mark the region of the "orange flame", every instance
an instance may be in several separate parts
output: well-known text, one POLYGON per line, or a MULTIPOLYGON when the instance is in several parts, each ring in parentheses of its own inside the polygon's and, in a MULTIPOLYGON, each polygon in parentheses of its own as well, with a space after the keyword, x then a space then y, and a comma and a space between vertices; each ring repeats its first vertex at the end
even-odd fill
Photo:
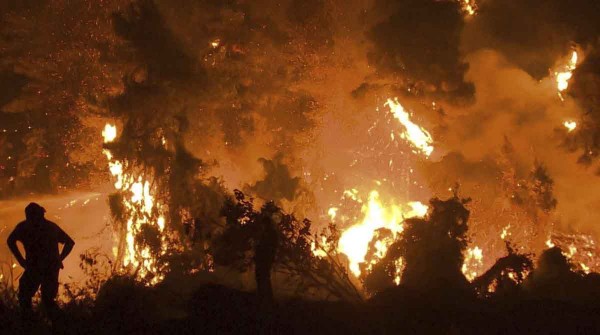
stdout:
POLYGON ((432 146, 433 140, 429 132, 415 123, 410 119, 410 115, 399 102, 397 98, 393 99, 388 99, 385 105, 389 107, 392 114, 404 127, 405 131, 400 134, 401 138, 408 140, 417 150, 427 157, 429 157, 435 148, 432 146))
POLYGON ((349 258, 351 272, 357 277, 361 275, 360 264, 367 262, 371 264, 375 263, 380 259, 384 257, 394 238, 404 230, 402 222, 407 218, 414 217, 423 216, 427 213, 428 207, 420 202, 408 202, 407 204, 400 206, 394 204, 386 206, 380 201, 378 192, 374 190, 369 193, 368 200, 362 207, 362 212, 364 216, 361 222, 352 226, 343 232, 339 241, 338 250, 349 258), (381 228, 387 228, 393 233, 393 239, 380 240, 375 242, 376 251, 375 256, 379 259, 371 260, 365 260, 369 244, 373 238, 376 230, 381 228))
POLYGON ((569 80, 573 77, 573 71, 576 69, 578 61, 578 54, 576 50, 573 50, 570 58, 566 65, 562 66, 562 71, 556 71, 555 75, 557 86, 558 94, 561 100, 564 100, 562 93, 564 91, 568 88, 569 84, 569 80))
POLYGON ((465 257, 462 268, 462 272, 469 281, 473 281, 479 274, 479 270, 483 267, 483 251, 477 246, 474 247, 467 249, 465 257))
MULTIPOLYGON (((147 246, 142 247, 135 243, 135 236, 140 233, 144 225, 155 225, 162 234, 165 228, 164 206, 156 202, 150 182, 141 175, 135 176, 125 171, 126 162, 115 160, 110 150, 104 149, 103 151, 108 160, 109 171, 114 179, 114 186, 117 191, 124 193, 123 206, 126 211, 127 222, 126 227, 124 255, 122 260, 125 267, 130 266, 137 270, 137 275, 143 278, 150 274, 154 274, 149 284, 156 284, 162 280, 162 275, 157 275, 157 261, 147 246)), ((107 123, 102 133, 105 143, 113 143, 117 137, 117 127, 107 123)), ((162 252, 167 248, 163 238, 161 248, 162 252)))

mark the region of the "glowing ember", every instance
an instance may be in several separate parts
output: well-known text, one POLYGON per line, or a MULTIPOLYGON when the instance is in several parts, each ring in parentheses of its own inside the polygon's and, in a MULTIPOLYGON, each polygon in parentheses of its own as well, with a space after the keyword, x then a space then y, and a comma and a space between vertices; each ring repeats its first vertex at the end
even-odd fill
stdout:
MULTIPOLYGON (((156 202, 150 182, 145 178, 143 173, 137 176, 125 172, 124 166, 128 163, 113 159, 113 155, 108 149, 103 150, 108 160, 109 170, 115 181, 114 185, 115 189, 123 194, 122 203, 127 219, 125 237, 125 244, 122 256, 123 267, 131 266, 142 279, 151 275, 150 284, 156 284, 162 280, 162 276, 158 274, 157 262, 155 257, 152 253, 149 246, 142 246, 135 242, 136 237, 142 230, 144 225, 155 226, 161 234, 165 228, 164 206, 156 202)), ((117 126, 107 124, 102 133, 105 143, 113 143, 117 136, 117 126)), ((161 239, 161 252, 165 250, 164 239, 161 239)))
POLYGON ((585 264, 581 262, 579 264, 581 267, 584 273, 589 274, 591 271, 590 267, 589 267, 585 264))
POLYGON ((220 39, 216 39, 212 41, 211 40, 210 44, 212 48, 216 48, 220 46, 220 39))
POLYGON ((392 233, 393 238, 384 240, 376 241, 375 245, 376 249, 375 256, 380 259, 384 257, 387 249, 397 235, 402 232, 404 228, 402 223, 406 218, 423 216, 427 213, 428 207, 420 202, 410 202, 404 206, 390 205, 386 207, 379 199, 379 193, 376 191, 371 191, 368 198, 368 202, 362 206, 362 212, 364 215, 362 222, 351 227, 343 232, 339 242, 338 250, 349 258, 351 272, 357 277, 361 275, 360 264, 367 261, 365 257, 367 253, 369 244, 373 238, 375 231, 382 228, 389 229, 392 233))
POLYGON ((328 213, 329 216, 332 222, 335 221, 336 216, 339 209, 335 207, 331 207, 333 208, 329 208, 328 213))
POLYGON ((578 53, 574 50, 568 63, 564 66, 562 71, 555 72, 555 76, 557 84, 558 94, 562 101, 563 99, 562 92, 566 90, 569 84, 569 80, 572 78, 573 72, 576 69, 578 60, 578 53))
POLYGON ((400 259, 396 260, 394 265, 395 265, 396 270, 394 279, 394 283, 397 285, 399 285, 401 281, 401 276, 404 266, 403 262, 403 258, 398 258, 400 259))
POLYGON ((363 201, 359 198, 358 197, 358 190, 356 189, 352 189, 350 190, 345 190, 343 193, 344 197, 346 197, 353 200, 358 202, 360 203, 363 201))
POLYGON ((473 281, 478 275, 479 271, 483 265, 483 251, 477 246, 467 249, 465 257, 462 268, 462 272, 469 281, 473 281))
POLYGON ((577 125, 578 124, 574 121, 565 121, 563 124, 566 129, 567 127, 567 131, 570 132, 571 132, 576 129, 577 125))
POLYGON ((511 227, 511 225, 509 224, 503 228, 500 236, 502 240, 505 240, 507 237, 511 235, 511 232, 510 234, 509 230, 511 227))
POLYGON ((314 241, 311 242, 311 250, 314 256, 321 258, 323 258, 327 257, 327 253, 325 249, 327 247, 328 243, 327 244, 327 239, 325 236, 321 236, 321 241, 318 243, 314 241))
POLYGON ((114 141, 116 139, 117 135, 117 127, 114 125, 106 124, 105 127, 102 132, 102 135, 104 139, 104 143, 110 143, 114 141))
POLYGON ((391 112, 398 121, 405 127, 405 131, 400 134, 401 138, 406 139, 423 154, 427 157, 430 156, 434 149, 432 145, 433 140, 428 131, 411 121, 409 113, 405 111, 404 107, 398 102, 397 98, 392 99, 388 99, 384 105, 389 107, 391 112))

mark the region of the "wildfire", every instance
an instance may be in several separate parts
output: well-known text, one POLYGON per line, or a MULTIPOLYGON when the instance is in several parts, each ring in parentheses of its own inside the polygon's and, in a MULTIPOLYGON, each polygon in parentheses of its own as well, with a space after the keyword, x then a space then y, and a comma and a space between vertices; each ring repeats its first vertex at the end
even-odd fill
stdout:
POLYGON ((576 50, 573 50, 570 58, 567 64, 563 66, 562 71, 555 72, 555 76, 557 84, 558 94, 561 100, 564 100, 562 93, 564 91, 568 88, 570 78, 572 78, 573 72, 576 69, 578 61, 578 54, 576 50))
MULTIPOLYGON (((344 197, 352 200, 361 205, 362 218, 359 223, 352 225, 341 234, 337 250, 348 257, 350 271, 358 278, 361 274, 361 264, 368 269, 385 257, 389 247, 404 230, 403 221, 408 218, 425 216, 428 210, 427 206, 419 202, 408 202, 402 205, 394 204, 385 204, 381 201, 379 192, 375 190, 370 191, 366 200, 360 199, 358 190, 354 188, 343 192, 344 197), (386 229, 391 233, 380 237, 377 230, 386 229), (375 250, 367 257, 370 245, 375 250)), ((388 107, 394 118, 402 124, 404 130, 400 132, 391 131, 390 137, 393 141, 398 133, 400 138, 407 140, 414 149, 415 153, 429 157, 433 151, 433 140, 428 131, 413 122, 410 115, 399 102, 397 98, 386 100, 384 106, 388 107)), ((396 266, 395 282, 399 284, 402 268, 402 260, 398 259, 396 266)), ((338 214, 339 208, 333 207, 328 210, 329 217, 334 220, 338 214)), ((377 180, 378 185, 382 184, 377 180)))
MULTIPOLYGON (((375 256, 379 259, 383 258, 388 248, 398 234, 402 233, 404 228, 402 222, 407 218, 424 216, 427 213, 428 207, 420 202, 409 202, 403 206, 393 205, 386 206, 380 201, 378 192, 374 190, 369 193, 368 202, 363 205, 361 210, 364 216, 361 223, 355 224, 343 232, 339 241, 338 250, 349 258, 351 272, 357 277, 361 275, 360 264, 367 262, 365 258, 367 253, 369 244, 373 238, 376 230, 383 228, 389 229, 392 233, 392 239, 382 239, 375 242, 376 251, 375 256)), ((376 263, 377 260, 367 260, 370 264, 376 263)))
POLYGON ((427 157, 429 157, 435 148, 432 146, 433 140, 429 132, 410 120, 410 115, 399 102, 397 98, 392 99, 388 99, 384 106, 389 106, 391 114, 405 127, 405 131, 400 134, 400 137, 407 140, 419 151, 427 157))
MULTIPOLYGON (((114 159, 113 155, 109 149, 102 150, 108 159, 109 170, 115 181, 114 185, 115 189, 123 194, 122 203, 127 220, 125 238, 125 244, 122 256, 123 267, 131 266, 142 279, 153 274, 149 284, 155 284, 161 281, 162 277, 157 275, 157 261, 149 246, 142 246, 136 243, 136 236, 144 229, 144 225, 155 226, 161 234, 165 228, 164 206, 156 202, 150 182, 145 178, 143 173, 136 175, 125 172, 126 162, 114 159)), ((117 136, 117 129, 115 125, 106 124, 102 134, 105 144, 114 142, 117 136)), ((164 240, 162 240, 161 251, 165 250, 164 240)))

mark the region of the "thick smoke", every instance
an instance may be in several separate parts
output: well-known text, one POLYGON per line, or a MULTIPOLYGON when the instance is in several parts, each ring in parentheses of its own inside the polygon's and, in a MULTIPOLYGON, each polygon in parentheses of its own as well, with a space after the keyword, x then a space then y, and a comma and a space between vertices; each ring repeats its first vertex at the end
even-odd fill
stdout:
POLYGON ((377 2, 375 9, 390 13, 370 29, 368 35, 373 43, 373 48, 369 53, 369 59, 383 77, 388 76, 395 79, 402 78, 406 80, 405 87, 414 89, 419 93, 423 93, 439 99, 447 99, 455 102, 466 102, 471 98, 474 88, 471 83, 465 82, 464 75, 468 67, 459 50, 461 32, 464 25, 463 16, 459 2, 447 1, 422 1, 418 0, 390 1, 381 0, 377 2))
MULTIPOLYGON (((577 154, 565 150, 563 143, 573 136, 562 127, 564 120, 579 119, 585 113, 574 99, 568 98, 563 102, 557 97, 552 76, 539 81, 495 51, 483 50, 472 54, 467 57, 471 67, 466 77, 474 83, 477 89, 475 96, 476 101, 473 105, 463 109, 446 108, 445 128, 437 134, 444 142, 445 149, 451 151, 438 162, 425 169, 434 183, 434 192, 441 192, 455 182, 462 183, 464 194, 478 194, 477 199, 488 206, 489 211, 507 204, 518 205, 531 214, 527 207, 536 202, 535 197, 528 197, 530 201, 514 202, 515 190, 530 184, 531 188, 536 182, 532 175, 539 164, 543 165, 552 181, 552 197, 557 200, 556 211, 547 205, 539 207, 553 213, 552 222, 563 228, 591 230, 596 217, 592 208, 598 204, 594 193, 600 185, 592 172, 579 164, 577 154), (589 190, 582 193, 582 188, 589 190)), ((520 219, 526 221, 537 221, 529 215, 520 219)))
POLYGON ((559 59, 564 59, 574 47, 579 51, 580 63, 574 74, 568 94, 572 96, 584 112, 579 119, 579 131, 565 142, 567 148, 573 152, 578 151, 580 164, 589 165, 596 161, 598 146, 597 134, 599 117, 598 106, 598 90, 594 90, 598 77, 598 54, 600 29, 597 23, 597 18, 600 13, 600 5, 595 1, 584 0, 574 1, 557 0, 546 2, 541 7, 538 1, 503 1, 487 0, 480 3, 478 15, 472 18, 464 30, 462 47, 465 55, 483 49, 493 49, 503 55, 510 63, 523 70, 537 80, 547 78, 559 59))
POLYGON ((463 35, 466 42, 464 46, 467 53, 480 48, 492 48, 500 52, 510 61, 537 79, 545 77, 558 58, 565 55, 569 47, 575 43, 585 47, 596 42, 600 29, 597 24, 597 18, 600 13, 600 7, 596 1, 584 0, 571 1, 559 0, 546 1, 542 7, 540 2, 532 0, 510 0, 506 1, 490 0, 482 0, 479 4, 479 12, 468 24, 463 35))

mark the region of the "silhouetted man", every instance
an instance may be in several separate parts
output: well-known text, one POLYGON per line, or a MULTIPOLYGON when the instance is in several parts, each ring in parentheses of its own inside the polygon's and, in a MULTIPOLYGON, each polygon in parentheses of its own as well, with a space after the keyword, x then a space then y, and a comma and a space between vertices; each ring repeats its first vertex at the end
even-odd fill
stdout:
POLYGON ((7 242, 10 249, 17 261, 25 270, 20 279, 18 297, 21 308, 26 312, 32 311, 32 298, 41 285, 42 302, 48 313, 54 313, 57 309, 55 299, 58 292, 58 282, 59 272, 63 267, 62 261, 69 255, 73 248, 74 242, 58 225, 45 219, 44 214, 46 209, 35 203, 30 203, 25 209, 26 220, 18 224, 8 238, 7 242), (16 241, 22 242, 25 252, 25 257, 20 253, 16 241), (59 254, 59 244, 64 244, 63 250, 59 254))
POLYGON ((259 223, 259 236, 255 248, 255 253, 254 257, 255 263, 255 276, 257 287, 257 292, 262 304, 272 302, 273 298, 273 294, 271 282, 271 269, 276 256, 278 240, 278 233, 270 217, 264 216, 259 223))

